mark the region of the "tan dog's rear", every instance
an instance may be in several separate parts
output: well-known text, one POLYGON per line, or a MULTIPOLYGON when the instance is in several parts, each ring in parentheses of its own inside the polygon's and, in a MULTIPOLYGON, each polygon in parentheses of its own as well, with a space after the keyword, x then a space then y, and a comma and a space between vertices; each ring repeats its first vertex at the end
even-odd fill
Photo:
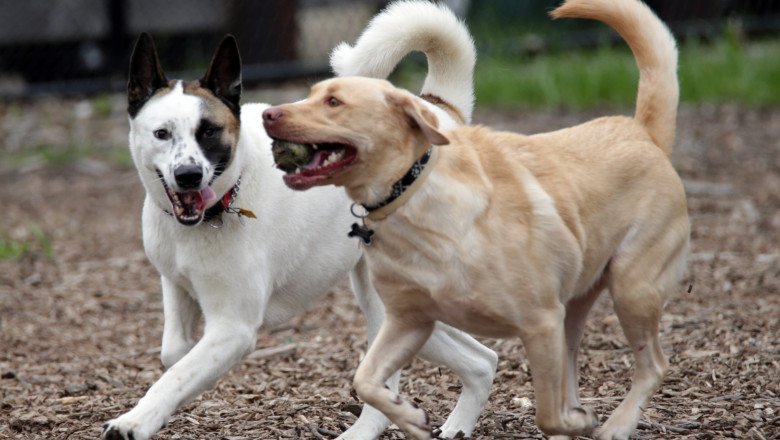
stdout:
POLYGON ((577 355, 586 316, 602 290, 609 289, 619 319, 637 361, 632 389, 597 434, 600 439, 628 439, 668 367, 657 335, 663 304, 684 270, 689 230, 684 189, 670 162, 678 98, 675 43, 670 33, 645 5, 636 0, 570 0, 552 13, 556 17, 581 17, 602 20, 620 32, 633 51, 641 74, 635 117, 606 117, 556 132, 526 136, 473 126, 439 131, 436 116, 420 99, 383 81, 361 78, 335 79, 316 84, 307 100, 270 109, 263 116, 270 136, 295 142, 326 144, 349 158, 334 170, 286 175, 287 184, 301 190, 324 184, 342 185, 355 202, 370 208, 363 230, 373 230, 373 243, 365 248, 373 279, 387 309, 382 329, 355 375, 355 387, 362 399, 379 409, 414 438, 430 438, 425 413, 382 386, 388 376, 408 362, 427 339, 436 320, 482 336, 521 336, 531 364, 537 408, 537 424, 547 435, 591 435, 598 424, 594 412, 580 405, 577 382, 577 355), (392 209, 371 210, 396 195, 397 183, 417 166, 430 172, 403 204, 391 203, 392 209), (427 165, 419 161, 434 144, 427 165))

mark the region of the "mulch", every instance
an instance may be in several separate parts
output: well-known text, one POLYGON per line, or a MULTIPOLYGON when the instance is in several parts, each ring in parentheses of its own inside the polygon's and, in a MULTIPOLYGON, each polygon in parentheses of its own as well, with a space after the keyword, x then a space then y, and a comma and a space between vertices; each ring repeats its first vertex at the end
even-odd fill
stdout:
MULTIPOLYGON (((0 237, 28 243, 28 249, 16 259, 0 260, 0 439, 97 439, 103 422, 130 409, 163 371, 158 357, 163 317, 158 275, 144 257, 140 235, 140 210, 144 192, 133 170, 90 157, 56 168, 33 160, 13 167, 0 160, 0 237)), ((688 273, 667 305, 661 328, 662 342, 672 368, 641 420, 634 439, 780 439, 780 143, 780 109, 749 110, 725 105, 682 108, 679 120, 679 135, 673 161, 686 183, 692 226, 692 247, 688 273)), ((155 439, 238 439, 333 438, 353 422, 361 407, 352 390, 351 378, 366 347, 363 319, 345 284, 304 315, 275 329, 258 333, 257 349, 213 389, 179 410, 155 439)), ((126 126, 120 97, 114 97, 115 111, 102 119, 90 113, 84 101, 44 101, 0 106, 0 159, 43 143, 53 150, 94 138, 95 158, 125 147, 126 126)), ((590 318, 580 358, 582 399, 604 418, 615 408, 630 386, 632 358, 606 295, 602 295, 590 318)), ((495 439, 543 439, 535 424, 528 363, 519 339, 483 340, 501 355, 490 402, 472 438, 495 439)), ((400 389, 428 411, 434 424, 442 424, 458 396, 460 383, 446 368, 416 360, 405 369, 400 389)), ((500 128, 532 133, 567 126, 608 112, 486 110, 477 112, 474 120, 500 128)), ((389 429, 382 439, 405 438, 396 428, 389 429)))

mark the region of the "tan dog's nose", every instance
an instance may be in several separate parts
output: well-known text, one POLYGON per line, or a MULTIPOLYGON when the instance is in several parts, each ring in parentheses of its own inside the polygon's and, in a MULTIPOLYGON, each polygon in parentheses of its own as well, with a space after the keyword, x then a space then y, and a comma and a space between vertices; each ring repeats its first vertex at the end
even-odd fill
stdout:
POLYGON ((266 125, 270 123, 276 122, 278 120, 283 116, 283 112, 281 108, 277 107, 272 107, 267 109, 263 113, 263 120, 266 125))

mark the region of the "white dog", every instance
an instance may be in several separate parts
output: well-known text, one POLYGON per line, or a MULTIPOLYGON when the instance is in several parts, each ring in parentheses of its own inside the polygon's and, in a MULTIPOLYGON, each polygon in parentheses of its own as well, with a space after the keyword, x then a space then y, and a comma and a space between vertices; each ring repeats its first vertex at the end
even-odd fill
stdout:
MULTIPOLYGON (((103 438, 146 440, 167 422, 175 410, 211 387, 255 347, 257 329, 270 328, 304 311, 348 274, 358 301, 367 318, 369 343, 376 337, 385 310, 371 283, 360 246, 345 235, 352 221, 350 202, 343 190, 330 187, 307 192, 292 191, 282 183, 282 172, 275 169, 270 152, 271 141, 262 128, 262 112, 269 106, 254 103, 240 107, 241 67, 237 44, 231 36, 222 41, 204 78, 191 82, 165 79, 152 38, 142 33, 132 56, 128 89, 130 130, 129 139, 132 155, 147 194, 143 209, 143 242, 148 257, 160 273, 165 317, 161 359, 167 370, 132 410, 104 424, 103 438), (193 335, 201 316, 206 320, 202 338, 196 342, 193 335)), ((378 15, 353 49, 345 44, 332 58, 337 74, 387 75, 409 51, 420 50, 428 55, 432 69, 427 82, 437 87, 446 83, 461 89, 462 98, 450 112, 467 120, 471 114, 474 49, 466 28, 447 10, 427 2, 402 2, 378 15), (442 56, 454 57, 464 64, 455 77, 442 78, 437 70, 442 56)), ((442 436, 470 435, 488 397, 497 361, 497 355, 463 332, 441 324, 420 357, 451 367, 463 382, 462 397, 442 428, 442 436)), ((374 439, 382 433, 390 421, 379 411, 366 406, 355 424, 340 439, 374 439)), ((441 120, 453 128, 460 122, 439 110, 441 120)), ((398 375, 388 381, 390 388, 397 389, 398 375)))

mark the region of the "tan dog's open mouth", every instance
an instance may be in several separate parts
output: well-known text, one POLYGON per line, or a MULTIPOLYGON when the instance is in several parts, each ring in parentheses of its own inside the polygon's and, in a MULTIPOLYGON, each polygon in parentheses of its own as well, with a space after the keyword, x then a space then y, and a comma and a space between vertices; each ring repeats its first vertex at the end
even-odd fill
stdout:
POLYGON ((325 142, 319 143, 301 143, 280 139, 273 139, 272 151, 277 167, 285 172, 284 181, 286 185, 293 189, 304 190, 330 178, 342 169, 352 163, 357 157, 357 149, 351 145, 346 144, 325 142))

